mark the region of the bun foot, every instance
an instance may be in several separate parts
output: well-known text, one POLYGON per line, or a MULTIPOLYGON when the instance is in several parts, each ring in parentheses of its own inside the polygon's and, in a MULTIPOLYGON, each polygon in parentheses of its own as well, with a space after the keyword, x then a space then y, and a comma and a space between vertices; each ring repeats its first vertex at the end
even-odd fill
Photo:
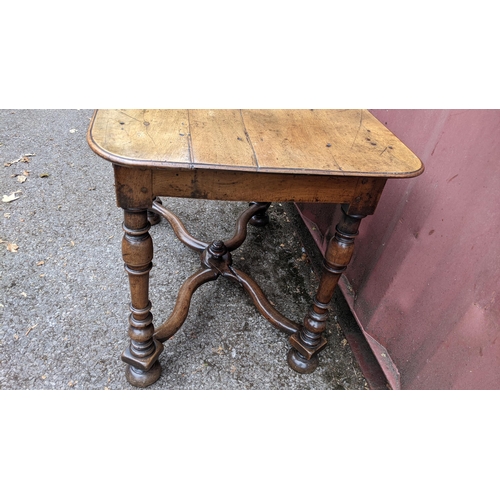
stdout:
POLYGON ((255 227, 262 227, 266 226, 269 222, 269 215, 266 213, 262 214, 257 214, 252 217, 249 221, 249 223, 255 227))
POLYGON ((293 348, 291 348, 288 353, 287 357, 287 361, 290 367, 295 371, 302 374, 307 374, 311 373, 316 370, 319 364, 319 359, 318 355, 313 355, 309 360, 293 348))
POLYGON ((255 227, 263 227, 268 224, 270 219, 268 213, 267 215, 267 210, 271 203, 268 202, 264 204, 260 203, 252 202, 248 205, 252 206, 257 205, 262 205, 262 209, 255 213, 251 219, 249 220, 249 224, 255 227))
POLYGON ((150 370, 146 371, 141 370, 136 368, 129 365, 126 368, 125 375, 128 382, 135 387, 144 388, 152 384, 158 380, 161 374, 162 369, 158 360, 153 365, 150 370))

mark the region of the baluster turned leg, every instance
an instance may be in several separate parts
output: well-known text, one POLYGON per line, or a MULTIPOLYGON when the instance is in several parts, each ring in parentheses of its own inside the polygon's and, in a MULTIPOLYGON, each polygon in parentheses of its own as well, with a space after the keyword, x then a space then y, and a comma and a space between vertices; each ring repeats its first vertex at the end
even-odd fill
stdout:
POLYGON ((139 387, 145 387, 153 383, 160 377, 161 369, 158 358, 163 349, 163 345, 153 337, 154 332, 153 317, 150 311, 151 305, 149 298, 149 273, 152 267, 153 245, 149 230, 148 214, 147 210, 135 211, 125 210, 123 228, 125 233, 122 242, 122 253, 129 279, 131 298, 129 322, 129 329, 130 345, 122 355, 122 360, 128 364, 126 371, 126 379, 133 385, 139 387))
POLYGON ((357 215, 348 215, 342 206, 343 216, 341 221, 336 227, 336 233, 329 243, 325 257, 323 273, 315 299, 304 320, 303 326, 300 332, 290 336, 289 341, 292 346, 288 354, 288 362, 290 367, 300 373, 312 373, 317 367, 319 362, 318 354, 328 343, 322 335, 326 328, 326 323, 328 315, 328 308, 335 288, 341 275, 345 270, 352 257, 354 246, 354 240, 357 235, 361 219, 365 216, 357 215))

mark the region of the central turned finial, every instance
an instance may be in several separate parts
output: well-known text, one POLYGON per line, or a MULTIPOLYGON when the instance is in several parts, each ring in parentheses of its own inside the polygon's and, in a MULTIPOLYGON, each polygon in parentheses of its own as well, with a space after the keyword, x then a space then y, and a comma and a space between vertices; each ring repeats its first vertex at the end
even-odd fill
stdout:
POLYGON ((212 242, 208 249, 209 252, 212 258, 220 259, 227 251, 226 247, 223 241, 219 240, 212 242))
POLYGON ((220 274, 228 270, 228 266, 232 265, 232 259, 231 254, 223 241, 217 240, 210 244, 201 255, 201 262, 203 267, 215 269, 220 274))

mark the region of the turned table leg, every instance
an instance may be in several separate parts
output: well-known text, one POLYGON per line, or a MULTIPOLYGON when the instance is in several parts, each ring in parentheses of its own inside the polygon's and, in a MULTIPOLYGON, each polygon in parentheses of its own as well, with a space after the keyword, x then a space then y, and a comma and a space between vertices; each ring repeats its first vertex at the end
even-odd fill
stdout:
POLYGON ((291 368, 300 373, 312 373, 317 367, 319 362, 318 353, 326 346, 327 342, 323 335, 326 328, 326 323, 328 315, 328 308, 338 281, 351 259, 354 248, 354 240, 358 233, 358 228, 364 215, 348 215, 346 209, 342 207, 343 215, 341 221, 336 227, 336 232, 329 242, 325 257, 323 274, 313 303, 305 317, 302 329, 297 333, 290 336, 289 341, 292 346, 288 354, 288 363, 291 368))
POLYGON ((136 211, 124 210, 124 234, 122 242, 122 253, 129 279, 131 298, 128 334, 130 338, 130 345, 122 355, 122 360, 128 364, 126 371, 126 379, 133 385, 137 387, 145 387, 153 383, 160 377, 161 367, 158 358, 163 349, 163 345, 153 337, 154 332, 153 317, 150 311, 151 305, 149 298, 149 273, 152 267, 153 245, 149 231, 150 227, 147 210, 140 210, 136 211))

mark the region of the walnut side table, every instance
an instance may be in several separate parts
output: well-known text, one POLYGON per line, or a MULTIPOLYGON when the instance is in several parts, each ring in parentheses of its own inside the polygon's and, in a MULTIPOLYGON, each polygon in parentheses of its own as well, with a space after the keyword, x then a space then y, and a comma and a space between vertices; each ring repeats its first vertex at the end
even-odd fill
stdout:
POLYGON ((177 332, 187 317, 192 295, 200 285, 223 276, 241 284, 249 294, 258 310, 277 328, 288 334, 291 347, 288 356, 289 366, 300 373, 311 373, 318 365, 318 353, 327 345, 324 337, 329 305, 336 285, 352 257, 354 240, 363 217, 374 213, 387 179, 413 177, 423 173, 422 163, 404 144, 366 110, 99 110, 94 113, 87 135, 88 143, 95 153, 113 164, 117 205, 124 210, 122 253, 129 279, 131 297, 129 323, 130 344, 123 353, 127 380, 134 386, 145 387, 155 382, 161 375, 160 357, 164 342, 177 332), (301 325, 285 317, 275 309, 252 278, 232 265, 231 253, 245 241, 248 223, 263 227, 268 221, 267 210, 271 202, 310 202, 342 204, 342 217, 327 247, 323 273, 315 298, 301 325), (149 273, 152 266, 153 244, 148 229, 165 217, 182 243, 200 253, 200 269, 183 283, 170 317, 155 330, 149 297, 149 273), (228 241, 201 242, 190 235, 180 220, 161 203, 159 196, 250 202, 249 207, 238 219, 234 236, 228 241))

